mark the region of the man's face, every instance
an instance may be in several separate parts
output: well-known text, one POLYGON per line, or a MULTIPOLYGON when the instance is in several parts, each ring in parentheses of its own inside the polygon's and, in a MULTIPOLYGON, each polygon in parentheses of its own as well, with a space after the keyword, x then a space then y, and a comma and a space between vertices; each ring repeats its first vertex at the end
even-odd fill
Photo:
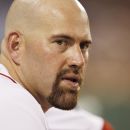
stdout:
POLYGON ((38 28, 27 36, 26 41, 25 47, 25 51, 23 55, 23 64, 21 64, 21 70, 24 75, 25 80, 25 84, 27 85, 29 90, 38 100, 47 101, 52 105, 58 108, 69 110, 75 107, 77 102, 78 92, 80 88, 82 81, 86 65, 88 58, 88 47, 91 41, 90 31, 88 21, 87 15, 85 13, 79 14, 67 15, 69 14, 63 11, 60 17, 59 14, 53 14, 54 12, 49 16, 49 13, 46 18, 45 18, 40 21, 40 28, 38 28))

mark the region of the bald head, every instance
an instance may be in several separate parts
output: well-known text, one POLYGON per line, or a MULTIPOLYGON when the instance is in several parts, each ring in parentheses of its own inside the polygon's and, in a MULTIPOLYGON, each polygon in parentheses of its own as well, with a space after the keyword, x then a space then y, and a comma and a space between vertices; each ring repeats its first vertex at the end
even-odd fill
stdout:
MULTIPOLYGON (((84 74, 85 62, 88 58, 88 46, 91 41, 91 37, 88 18, 87 14, 85 10, 81 4, 76 0, 14 0, 10 9, 8 13, 6 21, 5 34, 5 39, 2 45, 4 49, 2 49, 1 58, 3 62, 7 67, 12 77, 22 84, 40 103, 44 105, 43 109, 47 108, 48 110, 50 104, 59 108, 64 109, 72 109, 76 105, 77 99, 77 92, 80 86, 80 81, 72 82, 70 84, 65 81, 61 81, 63 72, 71 72, 74 66, 81 70, 79 76, 84 74), (76 85, 78 88, 72 87, 76 85), (68 68, 69 71, 64 70, 68 68), (71 94, 71 89, 73 90, 71 94)), ((77 68, 75 72, 77 75, 77 68)))
POLYGON ((8 13, 6 20, 6 24, 5 31, 6 35, 12 31, 19 31, 22 33, 26 33, 31 31, 35 29, 36 30, 41 29, 41 26, 45 28, 47 26, 48 26, 57 19, 58 16, 61 19, 65 19, 66 17, 66 15, 70 14, 70 16, 75 18, 79 13, 83 13, 83 11, 85 15, 85 11, 81 4, 76 0, 65 0, 67 1, 61 0, 14 0, 14 1, 8 13))

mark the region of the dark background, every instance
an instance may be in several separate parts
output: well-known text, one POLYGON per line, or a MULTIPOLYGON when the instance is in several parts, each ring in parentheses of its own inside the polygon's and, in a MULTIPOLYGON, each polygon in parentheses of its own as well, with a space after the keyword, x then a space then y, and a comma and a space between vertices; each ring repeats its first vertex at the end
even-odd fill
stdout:
MULTIPOLYGON (((130 130, 130 0, 80 0, 85 7, 88 13, 90 21, 91 29, 93 40, 93 44, 90 50, 90 56, 88 68, 86 75, 86 81, 84 86, 81 92, 80 104, 87 110, 102 116, 106 119, 112 123, 116 130, 130 130)), ((5 16, 10 5, 12 1, 10 0, 0 0, 0 41, 2 40, 4 29, 4 24, 5 16)))

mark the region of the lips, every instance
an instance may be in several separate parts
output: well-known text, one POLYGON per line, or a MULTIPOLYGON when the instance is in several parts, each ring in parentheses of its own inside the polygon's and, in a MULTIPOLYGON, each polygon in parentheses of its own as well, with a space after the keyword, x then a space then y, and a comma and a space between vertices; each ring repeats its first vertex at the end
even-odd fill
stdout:
POLYGON ((80 76, 72 74, 70 74, 62 76, 62 81, 63 81, 70 86, 71 86, 72 90, 73 89, 79 90, 80 88, 81 79, 80 76))
POLYGON ((79 78, 75 77, 63 77, 62 80, 68 80, 75 83, 79 83, 79 78))

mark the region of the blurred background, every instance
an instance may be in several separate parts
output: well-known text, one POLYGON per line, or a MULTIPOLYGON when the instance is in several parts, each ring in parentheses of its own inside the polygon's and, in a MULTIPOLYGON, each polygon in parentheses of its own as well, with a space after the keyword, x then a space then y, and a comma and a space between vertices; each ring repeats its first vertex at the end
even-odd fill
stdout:
MULTIPOLYGON (((88 13, 90 21, 92 37, 93 39, 93 44, 90 50, 90 57, 88 67, 86 74, 86 80, 84 85, 81 90, 80 105, 89 111, 101 116, 110 121, 116 130, 130 130, 130 51, 130 10, 130 0, 80 0, 85 7, 88 13)), ((0 41, 2 40, 4 28, 4 24, 5 16, 10 5, 13 0, 0 0, 0 41)))

